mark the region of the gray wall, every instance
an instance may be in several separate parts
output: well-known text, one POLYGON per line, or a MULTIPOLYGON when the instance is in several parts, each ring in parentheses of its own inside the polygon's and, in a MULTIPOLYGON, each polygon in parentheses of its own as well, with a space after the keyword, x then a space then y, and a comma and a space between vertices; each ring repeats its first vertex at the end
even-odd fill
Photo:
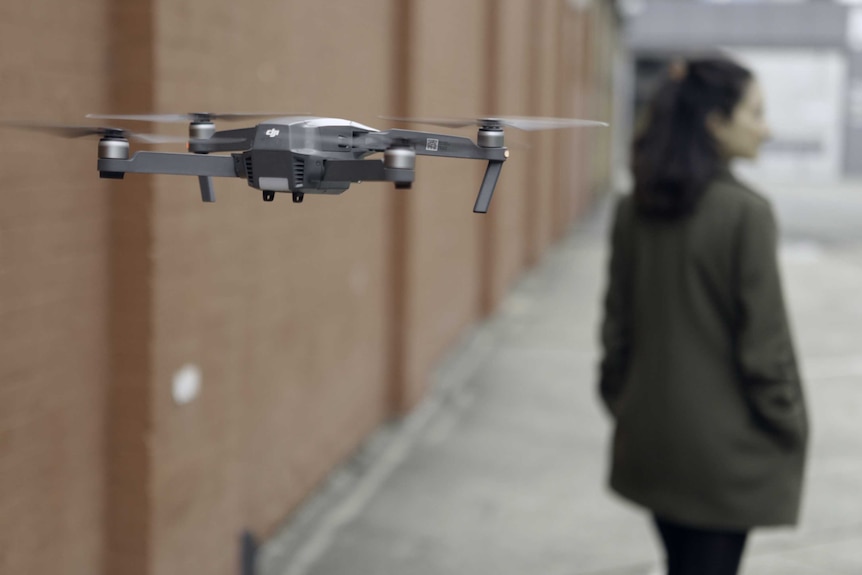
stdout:
MULTIPOLYGON (((849 7, 825 2, 814 2, 798 4, 723 4, 684 3, 666 0, 648 2, 643 12, 627 21, 625 38, 634 58, 652 54, 684 54, 722 47, 804 48, 836 50, 845 53, 848 75, 847 81, 848 93, 854 84, 862 89, 862 52, 849 48, 847 38, 849 7)), ((852 121, 849 94, 842 104, 848 120, 845 127, 843 170, 845 176, 862 176, 862 121, 852 121)))

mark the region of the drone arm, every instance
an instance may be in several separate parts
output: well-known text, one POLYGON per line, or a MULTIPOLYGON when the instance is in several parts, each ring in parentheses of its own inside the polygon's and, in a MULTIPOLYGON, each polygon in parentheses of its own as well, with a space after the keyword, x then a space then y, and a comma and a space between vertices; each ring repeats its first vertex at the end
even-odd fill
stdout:
POLYGON ((101 173, 134 173, 207 176, 216 177, 238 177, 234 158, 230 156, 155 152, 139 152, 129 159, 120 159, 102 158, 98 160, 98 168, 101 173))
POLYGON ((384 167, 382 162, 378 160, 326 160, 324 172, 321 181, 357 182, 362 181, 381 181, 385 179, 384 174, 384 167))
POLYGON ((417 155, 486 160, 505 161, 507 152, 505 147, 488 148, 479 146, 469 138, 436 133, 394 129, 386 132, 371 133, 367 137, 371 148, 384 150, 394 143, 404 142, 414 149, 417 155), (378 146, 373 145, 379 142, 378 146))
POLYGON ((387 168, 381 160, 326 160, 325 169, 321 181, 326 182, 350 182, 373 181, 413 182, 415 171, 408 169, 387 168))

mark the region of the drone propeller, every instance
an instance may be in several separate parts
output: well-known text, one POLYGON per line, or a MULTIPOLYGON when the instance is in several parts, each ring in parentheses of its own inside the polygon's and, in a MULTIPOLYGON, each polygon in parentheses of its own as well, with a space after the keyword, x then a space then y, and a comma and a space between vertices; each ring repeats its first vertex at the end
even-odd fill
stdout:
POLYGON ((155 122, 178 123, 190 122, 201 123, 209 123, 217 119, 231 121, 250 119, 259 119, 275 117, 282 117, 298 114, 258 113, 228 113, 224 114, 204 112, 189 112, 191 113, 171 114, 134 114, 126 115, 122 114, 118 115, 110 114, 87 114, 86 118, 99 119, 155 122))
POLYGON ((583 127, 608 127, 607 123, 597 121, 568 118, 509 116, 498 116, 479 118, 406 118, 381 116, 382 119, 401 122, 409 122, 455 128, 477 125, 481 127, 510 127, 526 131, 583 127))
POLYGON ((149 144, 192 143, 202 142, 209 143, 215 143, 236 144, 245 142, 240 138, 225 138, 219 137, 204 139, 191 139, 180 136, 140 133, 116 127, 96 126, 88 126, 42 123, 33 123, 13 121, 0 121, 0 125, 12 128, 40 132, 67 138, 78 138, 92 136, 98 136, 102 138, 111 138, 131 140, 149 144))
POLYGON ((2 121, 1 124, 7 127, 46 133, 67 138, 78 138, 90 136, 99 136, 105 138, 129 139, 151 144, 170 143, 185 143, 188 139, 174 136, 139 133, 120 128, 100 126, 87 126, 41 123, 33 123, 10 121, 2 121))

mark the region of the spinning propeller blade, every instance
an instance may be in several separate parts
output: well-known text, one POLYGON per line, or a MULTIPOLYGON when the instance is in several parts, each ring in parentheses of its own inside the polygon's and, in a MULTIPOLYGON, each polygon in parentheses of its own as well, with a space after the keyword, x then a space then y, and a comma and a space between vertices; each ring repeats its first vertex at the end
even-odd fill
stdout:
POLYGON ((439 126, 443 127, 458 128, 476 125, 477 120, 473 119, 441 118, 417 117, 402 117, 380 116, 378 117, 385 120, 399 122, 414 123, 439 126))
POLYGON ((12 128, 45 133, 66 138, 78 138, 92 136, 121 138, 151 144, 185 143, 190 142, 233 143, 241 143, 245 140, 237 138, 211 138, 203 140, 190 140, 186 137, 178 136, 140 133, 116 127, 71 125, 44 123, 34 123, 11 121, 0 121, 0 125, 12 128))
POLYGON ((511 116, 491 116, 483 118, 402 118, 381 116, 382 119, 401 122, 408 122, 456 128, 474 125, 481 126, 505 126, 527 131, 584 127, 607 127, 608 123, 596 121, 567 118, 511 116))
POLYGON ((193 122, 207 123, 217 119, 231 121, 250 119, 261 119, 265 118, 301 115, 301 114, 267 113, 228 113, 224 114, 204 112, 189 112, 191 113, 171 114, 87 114, 86 118, 99 119, 156 122, 176 123, 193 122))
POLYGON ((33 123, 9 121, 2 121, 0 124, 12 128, 46 133, 65 138, 77 138, 90 136, 113 137, 139 141, 152 144, 163 143, 184 143, 188 139, 175 136, 138 133, 121 128, 100 126, 88 126, 40 123, 33 123))

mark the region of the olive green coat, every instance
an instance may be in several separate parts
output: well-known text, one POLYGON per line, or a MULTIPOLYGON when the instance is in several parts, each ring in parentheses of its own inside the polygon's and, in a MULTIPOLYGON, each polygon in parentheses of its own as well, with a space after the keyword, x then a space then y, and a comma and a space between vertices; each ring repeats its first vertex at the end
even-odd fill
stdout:
POLYGON ((769 201, 740 183, 726 170, 708 188, 691 216, 668 222, 639 217, 629 195, 618 202, 613 226, 609 276, 601 334, 604 354, 600 365, 600 394, 615 420, 610 482, 615 492, 669 520, 703 528, 746 529, 756 526, 794 524, 798 518, 808 430, 806 410, 783 298, 777 258, 777 231, 769 201))

